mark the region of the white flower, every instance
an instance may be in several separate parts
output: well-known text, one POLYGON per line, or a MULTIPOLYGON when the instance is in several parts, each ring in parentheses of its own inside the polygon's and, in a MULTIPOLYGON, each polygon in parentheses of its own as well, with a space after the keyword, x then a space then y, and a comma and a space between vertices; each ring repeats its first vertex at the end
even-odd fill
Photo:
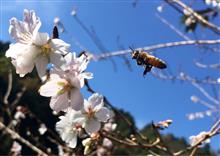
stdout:
POLYGON ((217 84, 218 82, 220 85, 220 78, 218 78, 217 80, 217 84))
POLYGON ((101 146, 98 146, 96 151, 96 155, 99 156, 103 156, 107 155, 107 149, 101 146))
POLYGON ((194 114, 188 114, 187 116, 188 120, 194 120, 196 118, 194 114))
POLYGON ((107 138, 104 138, 103 141, 102 145, 107 148, 111 148, 113 145, 112 141, 107 138))
POLYGON ((23 119, 27 116, 25 115, 27 112, 27 108, 22 106, 17 106, 16 109, 16 113, 14 114, 14 118, 17 120, 23 119))
POLYGON ((194 96, 190 96, 192 97, 190 98, 192 102, 196 103, 200 100, 199 99, 198 97, 193 95, 194 96))
MULTIPOLYGON (((195 145, 200 141, 205 138, 208 133, 204 131, 202 133, 201 131, 198 135, 194 136, 190 136, 189 138, 191 146, 194 146, 195 145)), ((202 143, 202 144, 207 143, 211 142, 210 141, 210 139, 205 139, 202 143)))
POLYGON ((9 155, 15 156, 19 156, 21 153, 22 147, 18 142, 14 141, 10 150, 10 154, 9 155))
POLYGON ((157 7, 157 11, 161 13, 162 11, 163 13, 163 6, 161 5, 157 7))
POLYGON ((73 16, 76 16, 77 12, 76 8, 73 8, 73 9, 70 14, 73 16))
POLYGON ((50 102, 50 106, 53 110, 57 112, 64 111, 69 107, 71 107, 75 110, 80 110, 82 107, 83 101, 83 97, 81 93, 80 92, 80 85, 79 80, 75 77, 71 78, 71 80, 69 80, 62 78, 57 74, 51 74, 50 76, 50 80, 46 82, 43 86, 40 87, 39 91, 40 95, 48 97, 52 97, 50 102))
POLYGON ((86 100, 84 100, 84 107, 82 111, 82 112, 85 116, 86 120, 85 127, 84 127, 86 132, 89 134, 94 133, 100 130, 101 124, 100 122, 107 122, 108 118, 109 120, 111 116, 111 111, 106 107, 104 107, 103 97, 100 95, 96 93, 89 97, 88 101, 86 100))
POLYGON ((31 72, 36 65, 38 74, 43 81, 46 77, 46 72, 47 64, 50 62, 59 68, 64 62, 62 55, 68 53, 68 49, 70 45, 59 39, 50 39, 48 33, 39 33, 38 31, 41 25, 40 19, 36 15, 34 11, 24 10, 24 20, 19 22, 16 18, 12 18, 10 21, 9 34, 17 41, 15 44, 11 44, 9 48, 6 52, 6 57, 11 57, 12 63, 16 69, 16 73, 22 77, 26 74, 31 72))
POLYGON ((209 5, 212 3, 212 0, 205 0, 205 2, 208 6, 209 5))
POLYGON ((41 20, 40 22, 39 16, 38 18, 33 10, 29 11, 26 9, 24 9, 24 14, 23 21, 18 21, 15 17, 11 18, 10 23, 9 29, 9 33, 12 37, 14 39, 18 42, 21 43, 26 43, 25 37, 29 38, 29 35, 33 35, 37 33, 41 25, 41 20))
POLYGON ((66 63, 61 66, 62 70, 65 71, 65 76, 63 77, 77 77, 80 83, 80 86, 83 87, 84 85, 84 81, 85 79, 89 79, 93 78, 93 74, 89 72, 84 72, 88 65, 89 61, 86 55, 82 54, 80 57, 76 57, 76 54, 74 53, 69 53, 65 56, 64 60, 65 58, 66 63))
POLYGON ((84 83, 85 79, 89 79, 92 78, 92 74, 83 71, 87 68, 88 60, 84 60, 84 56, 77 58, 73 55, 72 54, 68 54, 65 58, 67 64, 61 68, 64 70, 62 70, 54 69, 51 73, 50 78, 51 79, 47 82, 39 89, 40 95, 48 97, 52 97, 50 103, 51 108, 55 111, 57 112, 61 111, 65 111, 68 107, 70 107, 77 111, 81 109, 83 106, 83 97, 81 93, 80 92, 80 88, 84 87, 84 83))
POLYGON ((115 130, 117 126, 117 124, 116 123, 108 122, 109 123, 105 123, 103 129, 108 132, 111 132, 115 130))
POLYGON ((220 1, 218 0, 205 0, 205 3, 208 5, 212 5, 212 7, 215 7, 220 8, 220 1))
POLYGON ((47 130, 47 128, 45 124, 40 124, 40 126, 38 130, 41 135, 43 135, 47 130))
POLYGON ((74 148, 76 147, 77 143, 77 137, 79 133, 80 135, 82 128, 83 124, 85 123, 85 119, 80 112, 77 112, 71 109, 68 109, 67 114, 66 112, 65 116, 61 116, 58 118, 62 119, 60 121, 56 123, 56 129, 59 133, 63 141, 64 140, 67 144, 68 142, 69 147, 74 148))

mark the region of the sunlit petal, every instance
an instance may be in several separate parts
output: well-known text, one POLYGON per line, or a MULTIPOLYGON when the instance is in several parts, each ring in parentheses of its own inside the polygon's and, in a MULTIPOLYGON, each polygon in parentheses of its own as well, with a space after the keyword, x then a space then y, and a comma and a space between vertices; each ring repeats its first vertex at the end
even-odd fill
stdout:
POLYGON ((90 119, 89 121, 88 119, 86 126, 85 124, 85 129, 87 133, 91 134, 92 133, 98 132, 100 130, 101 126, 100 122, 98 122, 98 121, 94 119, 90 119))

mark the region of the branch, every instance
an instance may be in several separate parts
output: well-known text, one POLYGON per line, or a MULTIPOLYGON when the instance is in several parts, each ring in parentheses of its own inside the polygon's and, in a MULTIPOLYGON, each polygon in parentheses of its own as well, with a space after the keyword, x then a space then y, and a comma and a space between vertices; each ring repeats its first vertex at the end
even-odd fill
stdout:
POLYGON ((176 80, 185 81, 190 83, 194 83, 196 82, 198 84, 206 84, 215 85, 219 85, 219 83, 217 81, 210 78, 199 79, 191 77, 191 76, 183 72, 180 72, 177 76, 173 75, 166 75, 162 73, 163 72, 156 70, 158 71, 152 70, 151 73, 153 76, 162 80, 172 80, 170 81, 176 80))
MULTIPOLYGON (((220 44, 220 39, 218 40, 193 40, 183 41, 171 42, 159 44, 143 47, 137 48, 134 50, 139 50, 152 51, 165 48, 181 46, 186 45, 205 45, 205 44, 209 45, 216 44, 220 44)), ((132 52, 129 48, 128 50, 115 51, 115 52, 106 53, 95 56, 93 56, 93 60, 97 61, 105 59, 109 57, 125 55, 130 54, 132 52)))
POLYGON ((9 69, 8 78, 8 85, 6 93, 4 97, 4 100, 3 101, 5 105, 8 105, 9 104, 8 99, 12 89, 12 73, 11 69, 9 69))
POLYGON ((191 84, 198 89, 205 97, 217 105, 220 105, 220 101, 218 101, 218 100, 214 98, 210 95, 209 94, 205 89, 198 84, 194 82, 191 84))
POLYGON ((13 78, 12 77, 12 71, 13 70, 9 69, 8 78, 8 83, 7 90, 3 99, 3 104, 4 102, 6 112, 8 115, 11 120, 11 113, 8 100, 9 97, 12 89, 13 78))
POLYGON ((16 98, 15 99, 11 104, 12 111, 13 111, 20 100, 27 89, 26 85, 25 87, 24 85, 21 90, 21 91, 16 94, 16 98))
POLYGON ((195 61, 195 65, 200 68, 209 68, 213 69, 220 70, 220 63, 212 64, 205 64, 195 61))
POLYGON ((163 23, 176 33, 178 35, 182 38, 188 41, 192 39, 182 33, 181 31, 174 26, 168 21, 164 18, 158 14, 156 12, 156 17, 163 23))
POLYGON ((220 126, 219 128, 220 124, 220 120, 217 120, 215 124, 211 127, 210 131, 206 133, 208 134, 205 135, 205 137, 203 137, 194 145, 189 147, 185 150, 183 150, 179 151, 174 154, 176 156, 182 155, 188 151, 191 151, 192 149, 191 155, 195 155, 196 149, 197 148, 206 140, 220 133, 220 126))
POLYGON ((28 141, 22 137, 17 133, 9 128, 7 128, 1 121, 0 124, 0 129, 3 130, 8 134, 14 139, 17 139, 18 140, 30 148, 37 153, 38 153, 39 156, 48 156, 48 154, 47 154, 43 151, 28 141))
MULTIPOLYGON (((166 2, 170 4, 174 3, 181 7, 181 8, 186 10, 192 15, 202 24, 208 27, 213 31, 218 34, 220 34, 220 27, 217 26, 203 18, 203 16, 202 16, 195 11, 191 8, 182 2, 183 1, 177 0, 165 0, 166 2)), ((171 6, 173 6, 172 4, 171 6)))
MULTIPOLYGON (((100 51, 102 53, 107 53, 108 51, 107 49, 102 42, 97 36, 98 35, 96 35, 89 30, 86 26, 78 17, 79 16, 74 16, 74 18, 77 22, 83 29, 91 39, 96 46, 100 51)), ((117 70, 116 64, 114 60, 111 58, 110 60, 112 64, 115 71, 117 70)))

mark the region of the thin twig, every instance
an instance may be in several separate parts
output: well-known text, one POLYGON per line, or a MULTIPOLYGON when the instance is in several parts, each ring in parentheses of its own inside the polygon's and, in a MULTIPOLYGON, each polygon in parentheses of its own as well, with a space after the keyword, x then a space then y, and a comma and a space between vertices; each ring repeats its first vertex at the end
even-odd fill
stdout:
MULTIPOLYGON (((96 46, 100 51, 102 53, 107 53, 108 51, 106 47, 105 49, 105 47, 101 41, 97 36, 98 35, 96 35, 89 30, 86 26, 78 17, 79 16, 74 16, 74 18, 77 22, 83 29, 91 39, 96 46)), ((115 62, 112 58, 108 59, 110 60, 112 64, 115 71, 117 71, 117 67, 115 62)))
POLYGON ((208 68, 220 70, 220 63, 210 64, 204 64, 200 62, 196 61, 195 64, 197 67, 202 68, 208 68))
POLYGON ((165 149, 164 149, 167 153, 168 154, 172 156, 173 156, 173 154, 169 148, 165 143, 161 135, 158 130, 154 124, 153 122, 152 124, 153 130, 156 135, 159 139, 161 144, 162 144, 165 149))
POLYGON ((177 4, 179 6, 183 9, 187 10, 190 14, 194 16, 196 19, 197 20, 202 24, 208 27, 213 31, 218 34, 220 34, 220 27, 219 27, 203 18, 203 16, 202 16, 195 11, 190 7, 186 5, 186 4, 179 0, 165 0, 166 2, 170 4, 173 3, 177 4))
POLYGON ((156 17, 163 23, 166 25, 177 34, 182 38, 186 40, 191 40, 191 38, 189 38, 189 37, 185 35, 179 30, 168 21, 164 18, 158 14, 156 12, 156 17))
POLYGON ((191 150, 193 151, 191 154, 193 153, 195 155, 193 152, 196 152, 196 150, 195 151, 193 151, 195 148, 198 148, 206 140, 216 135, 218 135, 220 133, 220 127, 219 126, 220 125, 220 120, 217 120, 216 123, 211 128, 209 132, 207 132, 207 134, 205 135, 205 137, 203 137, 199 141, 197 141, 197 143, 192 146, 188 147, 186 150, 180 150, 180 151, 178 151, 178 152, 174 153, 175 156, 179 156, 179 155, 182 155, 188 151, 191 151, 191 150))
POLYGON ((9 104, 8 99, 10 95, 12 88, 12 80, 13 82, 12 77, 12 71, 13 70, 9 69, 8 78, 8 84, 6 93, 3 100, 4 104, 7 105, 9 104))
MULTIPOLYGON (((220 40, 190 40, 188 41, 183 41, 171 42, 158 44, 150 46, 143 47, 137 48, 134 50, 139 50, 152 51, 164 48, 174 47, 186 45, 202 45, 206 44, 209 45, 216 44, 220 44, 220 40)), ((118 56, 126 55, 131 53, 132 52, 129 48, 128 50, 124 50, 118 51, 107 53, 101 54, 96 56, 94 55, 92 59, 96 61, 105 59, 109 57, 118 56)))
POLYGON ((218 100, 214 98, 210 95, 209 94, 204 88, 197 83, 193 82, 192 81, 192 85, 198 89, 205 97, 217 105, 220 105, 220 101, 218 101, 218 100))
POLYGON ((8 134, 14 139, 16 139, 24 144, 30 148, 37 153, 38 153, 39 156, 48 156, 48 154, 47 154, 43 151, 28 141, 22 137, 16 132, 12 130, 11 129, 6 127, 1 121, 0 123, 0 129, 3 130, 8 134))
POLYGON ((25 86, 23 86, 20 92, 17 93, 16 96, 15 100, 11 103, 11 107, 13 111, 20 100, 27 89, 27 87, 25 86))
POLYGON ((12 71, 13 70, 9 69, 8 78, 8 83, 7 90, 3 99, 3 102, 5 106, 6 112, 7 113, 9 118, 13 118, 11 116, 11 112, 8 100, 9 97, 12 89, 13 78, 12 75, 12 71))

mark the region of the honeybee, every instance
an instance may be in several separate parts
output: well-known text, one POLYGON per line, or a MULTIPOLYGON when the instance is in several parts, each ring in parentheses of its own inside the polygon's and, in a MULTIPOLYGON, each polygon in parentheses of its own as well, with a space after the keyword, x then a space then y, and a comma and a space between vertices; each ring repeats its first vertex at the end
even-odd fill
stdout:
POLYGON ((152 55, 151 55, 143 50, 135 50, 130 47, 130 48, 132 51, 132 59, 136 59, 137 63, 137 65, 143 66, 145 69, 143 73, 143 77, 144 76, 149 72, 151 71, 152 67, 157 67, 155 68, 163 69, 167 67, 166 63, 162 60, 152 55))

